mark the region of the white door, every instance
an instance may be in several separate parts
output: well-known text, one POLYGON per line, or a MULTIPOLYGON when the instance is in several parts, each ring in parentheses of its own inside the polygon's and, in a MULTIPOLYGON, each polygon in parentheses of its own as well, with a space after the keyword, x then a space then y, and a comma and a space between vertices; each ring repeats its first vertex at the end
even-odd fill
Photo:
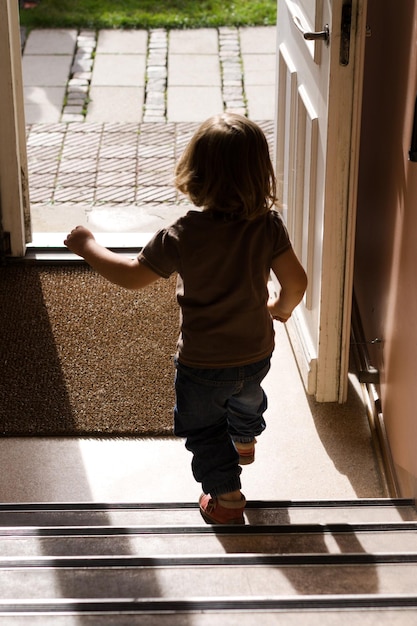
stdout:
POLYGON ((17 0, 0 0, 0 74, 1 78, 0 103, 0 222, 3 252, 15 256, 24 256, 26 249, 26 242, 30 241, 30 217, 26 147, 21 60, 21 50, 18 5, 17 0))
POLYGON ((314 395, 319 402, 346 400, 350 326, 357 170, 364 46, 366 31, 366 0, 278 0, 278 54, 276 160, 279 196, 283 204, 283 213, 297 254, 308 274, 309 284, 303 303, 297 308, 287 326, 307 392, 314 395))

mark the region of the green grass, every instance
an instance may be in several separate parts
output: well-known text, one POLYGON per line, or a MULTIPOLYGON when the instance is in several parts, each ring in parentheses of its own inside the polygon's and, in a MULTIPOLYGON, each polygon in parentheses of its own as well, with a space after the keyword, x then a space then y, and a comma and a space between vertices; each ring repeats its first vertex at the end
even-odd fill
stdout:
POLYGON ((39 0, 39 4, 34 9, 20 9, 21 25, 30 28, 55 28, 64 27, 100 29, 105 28, 183 28, 235 26, 272 25, 276 23, 276 0, 137 0, 39 0))

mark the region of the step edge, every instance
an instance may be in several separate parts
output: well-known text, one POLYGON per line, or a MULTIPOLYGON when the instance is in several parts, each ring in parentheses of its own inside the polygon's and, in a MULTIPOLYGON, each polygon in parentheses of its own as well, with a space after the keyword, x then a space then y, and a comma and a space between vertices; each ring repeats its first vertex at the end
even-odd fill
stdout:
POLYGON ((395 553, 390 552, 356 553, 320 553, 268 554, 250 553, 207 555, 164 555, 152 556, 118 555, 69 556, 11 557, 0 557, 0 571, 22 569, 20 570, 43 569, 120 569, 196 568, 203 567, 253 567, 332 566, 336 567, 350 565, 360 566, 407 565, 417 564, 417 552, 404 551, 395 553))
MULTIPOLYGON (((138 510, 152 510, 195 509, 200 506, 195 502, 169 502, 127 503, 81 502, 10 502, 8 503, 0 503, 0 512, 5 511, 23 512, 34 511, 97 511, 138 510)), ((285 500, 249 500, 245 507, 249 509, 265 508, 269 509, 290 508, 355 508, 378 507, 409 507, 416 508, 415 500, 410 498, 368 498, 364 499, 301 500, 297 501, 285 500)))
POLYGON ((29 537, 45 538, 52 537, 81 537, 103 536, 148 535, 200 535, 204 534, 225 535, 241 535, 245 536, 261 534, 284 535, 305 533, 306 534, 344 534, 382 532, 417 532, 417 521, 407 521, 405 522, 378 522, 349 524, 345 523, 302 524, 254 525, 230 526, 226 525, 188 526, 142 526, 132 525, 116 526, 110 525, 88 526, 84 525, 74 526, 6 526, 0 527, 0 537, 16 538, 29 537))
POLYGON ((309 610, 328 610, 332 609, 343 610, 361 609, 365 610, 374 609, 412 608, 417 607, 417 595, 407 594, 348 594, 344 595, 311 595, 263 597, 242 598, 238 596, 210 599, 204 597, 186 598, 151 598, 139 599, 135 598, 81 599, 58 599, 53 601, 41 600, 0 600, 0 615, 21 614, 78 614, 143 613, 165 613, 169 612, 184 613, 207 611, 258 611, 309 610))

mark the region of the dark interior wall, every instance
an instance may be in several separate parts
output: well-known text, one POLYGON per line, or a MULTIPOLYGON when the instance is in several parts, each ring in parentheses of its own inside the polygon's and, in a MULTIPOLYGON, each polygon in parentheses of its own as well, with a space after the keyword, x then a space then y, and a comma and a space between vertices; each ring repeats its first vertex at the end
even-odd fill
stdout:
POLYGON ((354 288, 366 340, 381 338, 382 342, 369 347, 371 362, 380 370, 382 406, 390 443, 402 490, 408 495, 417 489, 417 465, 415 452, 417 429, 417 325, 415 321, 417 317, 417 164, 408 161, 417 86, 416 75, 416 38, 415 21, 417 10, 413 0, 368 0, 368 21, 372 34, 366 43, 363 105, 359 173, 354 288))

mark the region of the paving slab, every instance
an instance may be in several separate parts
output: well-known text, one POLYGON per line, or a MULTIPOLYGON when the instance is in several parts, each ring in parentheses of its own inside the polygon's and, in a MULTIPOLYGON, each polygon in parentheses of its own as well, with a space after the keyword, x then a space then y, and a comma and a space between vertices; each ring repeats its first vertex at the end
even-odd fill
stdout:
POLYGON ((168 91, 167 106, 167 117, 168 121, 177 122, 201 122, 209 117, 222 111, 223 109, 223 101, 220 87, 217 88, 205 86, 194 87, 184 86, 171 86, 168 91))
POLYGON ((106 86, 119 87, 132 86, 136 87, 145 85, 146 59, 146 55, 142 54, 97 54, 95 60, 92 73, 91 86, 106 86))
POLYGON ((239 29, 240 39, 240 44, 242 53, 262 54, 269 53, 276 54, 277 42, 276 26, 266 26, 264 27, 243 27, 239 29))
POLYGON ((191 30, 171 30, 169 34, 169 49, 171 54, 189 54, 193 55, 204 54, 209 54, 218 55, 218 35, 216 29, 193 29, 191 30))
POLYGON ((49 86, 66 86, 70 72, 72 61, 72 56, 68 55, 50 55, 25 55, 22 60, 22 64, 23 82, 24 86, 36 86, 40 87, 49 86))
POLYGON ((61 112, 64 101, 66 90, 65 86, 51 87, 29 86, 24 88, 24 100, 25 106, 31 104, 36 105, 36 104, 40 105, 51 104, 58 107, 61 112))
POLYGON ((47 188, 51 190, 54 188, 56 179, 56 173, 52 171, 45 172, 31 173, 31 189, 33 190, 47 188))
POLYGON ((97 187, 125 187, 136 183, 136 172, 134 171, 132 177, 132 171, 127 171, 121 170, 117 171, 110 170, 106 171, 98 171, 96 175, 96 179, 97 187))
POLYGON ((52 232, 69 232, 77 225, 85 225, 87 221, 86 216, 90 206, 81 203, 73 204, 50 205, 46 204, 32 204, 31 211, 32 226, 35 233, 52 232))
POLYGON ((62 103, 59 104, 49 101, 33 103, 25 102, 25 118, 27 124, 40 123, 55 123, 60 122, 62 110, 62 103))
POLYGON ((136 200, 136 189, 131 185, 125 185, 127 186, 104 187, 100 187, 96 189, 95 194, 95 201, 98 203, 107 202, 111 202, 115 204, 134 204, 136 200))
POLYGON ((72 159, 70 160, 66 159, 62 159, 61 163, 59 168, 60 172, 96 172, 97 168, 97 160, 93 157, 88 158, 78 159, 72 159))
MULTIPOLYGON (((61 152, 62 160, 67 160, 71 162, 75 160, 92 158, 97 159, 101 138, 101 133, 99 130, 97 133, 89 134, 75 134, 67 133, 61 152)), ((70 132, 70 125, 68 129, 70 132)))
POLYGON ((37 55, 66 54, 73 55, 75 49, 77 37, 77 30, 73 29, 34 29, 28 34, 25 45, 25 55, 37 55))
POLYGON ((217 56, 202 54, 189 55, 183 54, 177 54, 173 55, 169 55, 169 64, 168 87, 181 85, 184 86, 210 86, 219 87, 221 83, 220 65, 217 56))
POLYGON ((275 86, 267 85, 248 85, 246 88, 246 93, 249 118, 255 121, 268 120, 273 120, 274 118, 276 107, 276 99, 275 86))
POLYGON ((137 168, 136 160, 128 157, 121 157, 117 156, 113 158, 111 157, 104 159, 100 159, 100 161, 94 161, 94 165, 96 170, 100 172, 136 172, 136 166, 137 168))
POLYGON ((141 122, 144 99, 144 87, 115 87, 93 86, 90 91, 90 100, 86 117, 86 122, 114 122, 118 121, 131 122, 141 122))
POLYGON ((36 127, 39 129, 43 129, 36 132, 29 132, 27 139, 27 145, 31 150, 33 147, 40 146, 45 147, 57 145, 62 145, 67 128, 65 125, 56 124, 50 127, 36 127))
POLYGON ((58 177, 56 179, 56 185, 57 189, 65 188, 82 187, 96 187, 97 174, 95 171, 85 172, 65 172, 59 171, 58 177))
POLYGON ((99 31, 96 50, 97 54, 142 54, 146 55, 147 51, 148 35, 148 31, 144 30, 116 30, 104 29, 99 31))
POLYGON ((185 214, 189 208, 187 205, 157 204, 153 204, 130 207, 126 206, 96 206, 91 210, 86 212, 86 216, 88 227, 95 232, 125 232, 152 233, 185 214))
POLYGON ((245 81, 245 85, 270 85, 274 86, 276 81, 276 57, 272 54, 243 54, 242 56, 245 81))

